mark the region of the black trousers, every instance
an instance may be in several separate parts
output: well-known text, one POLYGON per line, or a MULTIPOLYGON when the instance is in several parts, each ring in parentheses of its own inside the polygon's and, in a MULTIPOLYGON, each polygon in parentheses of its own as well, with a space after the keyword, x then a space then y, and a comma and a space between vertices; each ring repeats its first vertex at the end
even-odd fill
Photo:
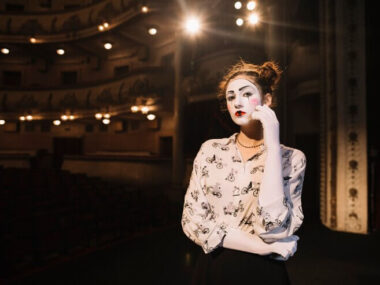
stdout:
POLYGON ((290 285, 288 274, 284 261, 277 261, 265 256, 219 247, 207 255, 202 251, 198 257, 192 277, 191 284, 193 285, 208 284, 240 284, 238 282, 248 282, 243 284, 288 285, 290 285))

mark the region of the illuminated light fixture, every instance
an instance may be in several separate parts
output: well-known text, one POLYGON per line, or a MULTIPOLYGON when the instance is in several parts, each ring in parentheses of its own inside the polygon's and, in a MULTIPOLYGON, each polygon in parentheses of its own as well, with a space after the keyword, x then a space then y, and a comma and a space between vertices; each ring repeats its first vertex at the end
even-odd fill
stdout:
POLYGON ((141 9, 141 10, 143 13, 147 13, 149 10, 150 9, 146 6, 142 6, 141 9))
POLYGON ((156 35, 157 33, 157 29, 155 28, 150 28, 148 31, 149 34, 152 35, 156 35))
POLYGON ((252 24, 257 24, 259 22, 259 18, 257 14, 256 13, 252 13, 251 15, 250 13, 248 20, 249 18, 249 23, 252 24))
POLYGON ((108 22, 104 22, 103 25, 104 28, 108 28, 109 27, 109 23, 108 22))
POLYGON ((68 116, 66 115, 62 115, 61 118, 64 122, 65 121, 68 119, 68 116))
POLYGON ((104 116, 100 113, 96 113, 95 116, 96 119, 99 120, 104 116))
POLYGON ((157 117, 153 114, 148 114, 147 117, 148 120, 153 120, 157 117))
POLYGON ((238 1, 234 3, 234 5, 235 9, 239 10, 240 8, 241 10, 242 4, 240 1, 238 1))
POLYGON ((102 120, 103 124, 109 125, 108 124, 110 123, 110 119, 105 118, 105 119, 102 120))
POLYGON ((21 121, 25 121, 25 116, 20 116, 19 119, 21 121))
POLYGON ((104 48, 108 50, 112 48, 112 44, 110 43, 105 43, 104 46, 104 48))
POLYGON ((245 21, 241 18, 237 18, 239 19, 236 19, 236 25, 238 26, 242 26, 244 22, 245 21))
POLYGON ((108 113, 107 113, 103 115, 103 117, 108 119, 112 116, 108 113))
POLYGON ((0 121, 0 125, 3 125, 7 122, 5 120, 1 119, 0 121))
POLYGON ((65 54, 65 50, 60 48, 61 49, 57 49, 56 51, 58 55, 64 55, 65 54))
POLYGON ((141 112, 144 114, 148 113, 149 111, 149 107, 148 106, 144 106, 141 108, 141 112))
POLYGON ((254 10, 256 6, 256 2, 254 1, 249 1, 247 4, 247 9, 251 11, 252 10, 254 10))
POLYGON ((54 125, 59 126, 61 123, 61 121, 59 120, 54 120, 53 123, 54 125))
POLYGON ((100 31, 104 31, 105 27, 102 25, 98 25, 98 30, 100 31))
POLYGON ((131 111, 134 112, 138 112, 139 111, 139 107, 134 105, 135 106, 131 106, 131 111))
POLYGON ((9 54, 9 52, 10 52, 8 48, 2 48, 1 51, 3 54, 9 54))
POLYGON ((190 17, 192 18, 188 18, 185 23, 185 28, 187 32, 191 34, 195 34, 199 32, 200 28, 200 23, 199 19, 198 19, 194 17, 190 17))
POLYGON ((35 37, 30 37, 29 39, 30 43, 34 44, 35 42, 36 44, 37 40, 35 37))
POLYGON ((69 118, 70 120, 74 120, 75 118, 75 116, 74 115, 70 115, 69 118))
POLYGON ((27 114, 26 119, 29 121, 33 120, 33 116, 32 115, 28 115, 27 114))

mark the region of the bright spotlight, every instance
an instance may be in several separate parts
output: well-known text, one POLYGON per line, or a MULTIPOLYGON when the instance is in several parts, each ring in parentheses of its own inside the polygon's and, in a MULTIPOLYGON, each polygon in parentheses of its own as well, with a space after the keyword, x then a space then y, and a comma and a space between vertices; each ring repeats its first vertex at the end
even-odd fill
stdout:
POLYGON ((61 118, 64 122, 65 121, 68 119, 68 116, 66 115, 62 115, 61 118))
POLYGON ((98 30, 100 31, 104 31, 104 29, 105 29, 103 25, 98 25, 98 30))
POLYGON ((141 112, 144 114, 148 113, 149 111, 149 107, 148 106, 144 106, 141 108, 141 112))
POLYGON ((107 119, 108 119, 112 116, 108 113, 107 113, 102 116, 107 119))
POLYGON ((141 10, 143 13, 147 13, 149 10, 147 6, 143 6, 142 5, 141 10))
POLYGON ((112 44, 110 43, 105 43, 104 46, 104 48, 108 50, 112 48, 112 44))
POLYGON ((157 117, 153 114, 148 114, 147 117, 148 120, 153 120, 157 117))
POLYGON ((53 124, 57 126, 61 124, 61 121, 59 120, 55 120, 54 119, 53 124))
POLYGON ((102 120, 103 124, 104 124, 108 125, 110 122, 110 120, 106 118, 102 120))
POLYGON ((135 106, 131 106, 131 111, 134 112, 134 113, 139 111, 139 107, 134 105, 135 106))
POLYGON ((65 54, 65 50, 63 49, 57 49, 56 51, 58 55, 64 55, 65 54))
POLYGON ((200 28, 200 23, 199 19, 198 19, 194 17, 187 19, 185 24, 185 28, 189 34, 195 34, 199 32, 200 28))
POLYGON ((234 3, 234 5, 235 9, 239 10, 240 8, 241 10, 242 4, 240 1, 238 1, 234 3))
POLYGON ((29 39, 30 43, 34 44, 35 42, 36 44, 37 40, 35 37, 30 37, 29 39))
POLYGON ((95 116, 96 119, 100 120, 101 119, 103 115, 100 113, 96 113, 95 116))
POLYGON ((26 118, 29 122, 30 121, 33 119, 33 116, 31 115, 27 115, 26 118))
POLYGON ((6 121, 1 119, 0 121, 0 125, 4 125, 6 122, 6 121))
POLYGON ((8 48, 2 48, 1 51, 3 54, 9 54, 9 52, 10 52, 8 48))
POLYGON ((251 11, 252 10, 254 10, 256 6, 256 2, 254 1, 249 1, 247 4, 247 9, 251 11))
POLYGON ((20 116, 19 119, 21 121, 25 121, 25 116, 20 116))
POLYGON ((245 21, 241 18, 237 18, 239 19, 236 19, 236 25, 238 26, 242 26, 244 22, 245 21))
POLYGON ((148 31, 149 34, 152 35, 156 35, 157 33, 157 29, 155 28, 150 28, 148 31))
POLYGON ((70 120, 74 120, 75 118, 75 116, 74 115, 70 115, 69 118, 70 120))
POLYGON ((257 24, 259 22, 259 18, 257 14, 256 13, 252 13, 251 15, 250 13, 248 20, 249 18, 249 23, 252 24, 257 24))
POLYGON ((108 22, 104 22, 103 25, 104 28, 108 28, 109 27, 109 23, 108 22))

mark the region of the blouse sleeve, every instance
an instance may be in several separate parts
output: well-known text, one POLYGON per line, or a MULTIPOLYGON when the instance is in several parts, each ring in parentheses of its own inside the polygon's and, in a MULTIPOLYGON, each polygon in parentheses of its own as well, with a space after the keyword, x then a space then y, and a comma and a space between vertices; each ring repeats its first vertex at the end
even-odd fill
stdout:
POLYGON ((207 151, 203 143, 193 163, 193 167, 188 187, 184 199, 183 213, 181 220, 182 228, 187 237, 201 247, 206 254, 209 253, 221 245, 226 233, 227 225, 224 223, 219 223, 215 215, 213 206, 208 201, 204 191, 205 186, 201 179, 203 170, 204 171, 202 163, 204 159, 203 151, 207 151))
POLYGON ((301 198, 303 184, 306 166, 306 156, 301 150, 295 150, 291 158, 290 165, 286 166, 291 169, 285 170, 283 172, 284 197, 279 198, 280 200, 274 202, 267 206, 258 208, 258 213, 261 221, 262 233, 258 235, 266 242, 272 242, 289 237, 297 231, 301 225, 304 217, 302 209, 301 198))

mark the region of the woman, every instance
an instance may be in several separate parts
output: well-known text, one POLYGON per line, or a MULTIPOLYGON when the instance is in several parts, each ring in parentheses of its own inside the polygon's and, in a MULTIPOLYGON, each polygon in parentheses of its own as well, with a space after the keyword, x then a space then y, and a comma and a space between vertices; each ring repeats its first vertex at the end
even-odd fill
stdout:
POLYGON ((226 138, 208 140, 203 143, 194 160, 192 172, 188 188, 185 195, 182 219, 182 228, 187 237, 203 248, 204 253, 199 257, 192 280, 193 284, 226 284, 237 281, 264 282, 263 284, 290 284, 284 261, 294 254, 297 248, 298 237, 293 233, 302 225, 303 217, 301 202, 301 194, 307 159, 302 151, 279 143, 279 123, 275 114, 271 109, 274 91, 282 73, 274 62, 267 62, 262 65, 249 64, 242 60, 229 70, 220 84, 218 97, 221 102, 223 110, 228 110, 233 122, 240 126, 240 132, 226 138))

